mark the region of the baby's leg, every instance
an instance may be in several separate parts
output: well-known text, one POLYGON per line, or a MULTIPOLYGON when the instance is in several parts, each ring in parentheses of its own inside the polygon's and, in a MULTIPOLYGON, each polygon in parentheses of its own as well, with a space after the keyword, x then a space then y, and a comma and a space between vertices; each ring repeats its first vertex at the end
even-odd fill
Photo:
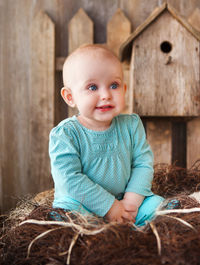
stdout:
POLYGON ((154 217, 156 209, 159 207, 164 200, 164 198, 160 196, 156 195, 151 195, 153 196, 146 197, 141 205, 138 210, 138 215, 137 213, 135 225, 138 226, 143 226, 145 225, 145 221, 151 221, 154 217))

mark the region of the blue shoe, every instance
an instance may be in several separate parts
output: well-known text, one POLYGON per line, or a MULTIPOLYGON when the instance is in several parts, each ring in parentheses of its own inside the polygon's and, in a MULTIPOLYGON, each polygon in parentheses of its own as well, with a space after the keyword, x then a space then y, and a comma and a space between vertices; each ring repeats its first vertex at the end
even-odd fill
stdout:
POLYGON ((59 214, 59 213, 55 211, 52 211, 48 213, 48 218, 49 218, 54 221, 63 221, 61 222, 66 221, 68 220, 66 216, 63 214, 59 214))
POLYGON ((138 226, 142 226, 146 225, 147 221, 149 222, 154 218, 156 209, 161 205, 164 200, 164 198, 160 196, 156 195, 154 195, 146 197, 141 205, 138 210, 138 215, 137 213, 135 225, 138 226))
POLYGON ((181 205, 179 200, 175 199, 171 199, 167 204, 165 207, 165 209, 169 210, 172 209, 176 209, 180 208, 181 205))

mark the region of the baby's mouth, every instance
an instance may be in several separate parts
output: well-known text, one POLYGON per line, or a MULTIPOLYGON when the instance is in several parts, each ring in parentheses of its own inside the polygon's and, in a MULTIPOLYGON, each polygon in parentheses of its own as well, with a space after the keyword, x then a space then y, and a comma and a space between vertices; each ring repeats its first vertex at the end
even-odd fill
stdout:
POLYGON ((114 106, 110 105, 104 105, 96 107, 97 110, 106 111, 108 111, 114 108, 114 106))

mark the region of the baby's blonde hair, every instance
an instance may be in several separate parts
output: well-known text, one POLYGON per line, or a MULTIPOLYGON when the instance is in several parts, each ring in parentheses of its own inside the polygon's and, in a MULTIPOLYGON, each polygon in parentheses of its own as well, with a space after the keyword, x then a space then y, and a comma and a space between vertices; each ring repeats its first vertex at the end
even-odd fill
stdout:
POLYGON ((106 56, 107 58, 111 58, 121 65, 121 63, 116 55, 104 44, 85 44, 83 45, 82 45, 70 54, 66 59, 63 66, 63 82, 65 87, 69 87, 68 81, 70 78, 70 70, 74 61, 75 58, 77 58, 77 56, 85 53, 90 51, 97 52, 102 52, 102 55, 106 56))

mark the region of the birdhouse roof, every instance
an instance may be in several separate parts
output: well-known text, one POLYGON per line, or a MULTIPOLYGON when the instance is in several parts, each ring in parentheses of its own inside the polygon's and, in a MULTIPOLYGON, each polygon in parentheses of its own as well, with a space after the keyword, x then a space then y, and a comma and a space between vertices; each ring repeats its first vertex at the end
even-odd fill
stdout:
POLYGON ((155 9, 149 17, 139 26, 136 29, 121 46, 120 48, 120 52, 119 57, 121 61, 123 61, 131 57, 132 48, 132 44, 133 42, 141 32, 142 32, 159 16, 165 11, 167 10, 175 19, 193 35, 196 39, 200 41, 200 32, 199 32, 192 27, 185 19, 181 17, 173 7, 167 3, 164 3, 163 5, 155 9))

